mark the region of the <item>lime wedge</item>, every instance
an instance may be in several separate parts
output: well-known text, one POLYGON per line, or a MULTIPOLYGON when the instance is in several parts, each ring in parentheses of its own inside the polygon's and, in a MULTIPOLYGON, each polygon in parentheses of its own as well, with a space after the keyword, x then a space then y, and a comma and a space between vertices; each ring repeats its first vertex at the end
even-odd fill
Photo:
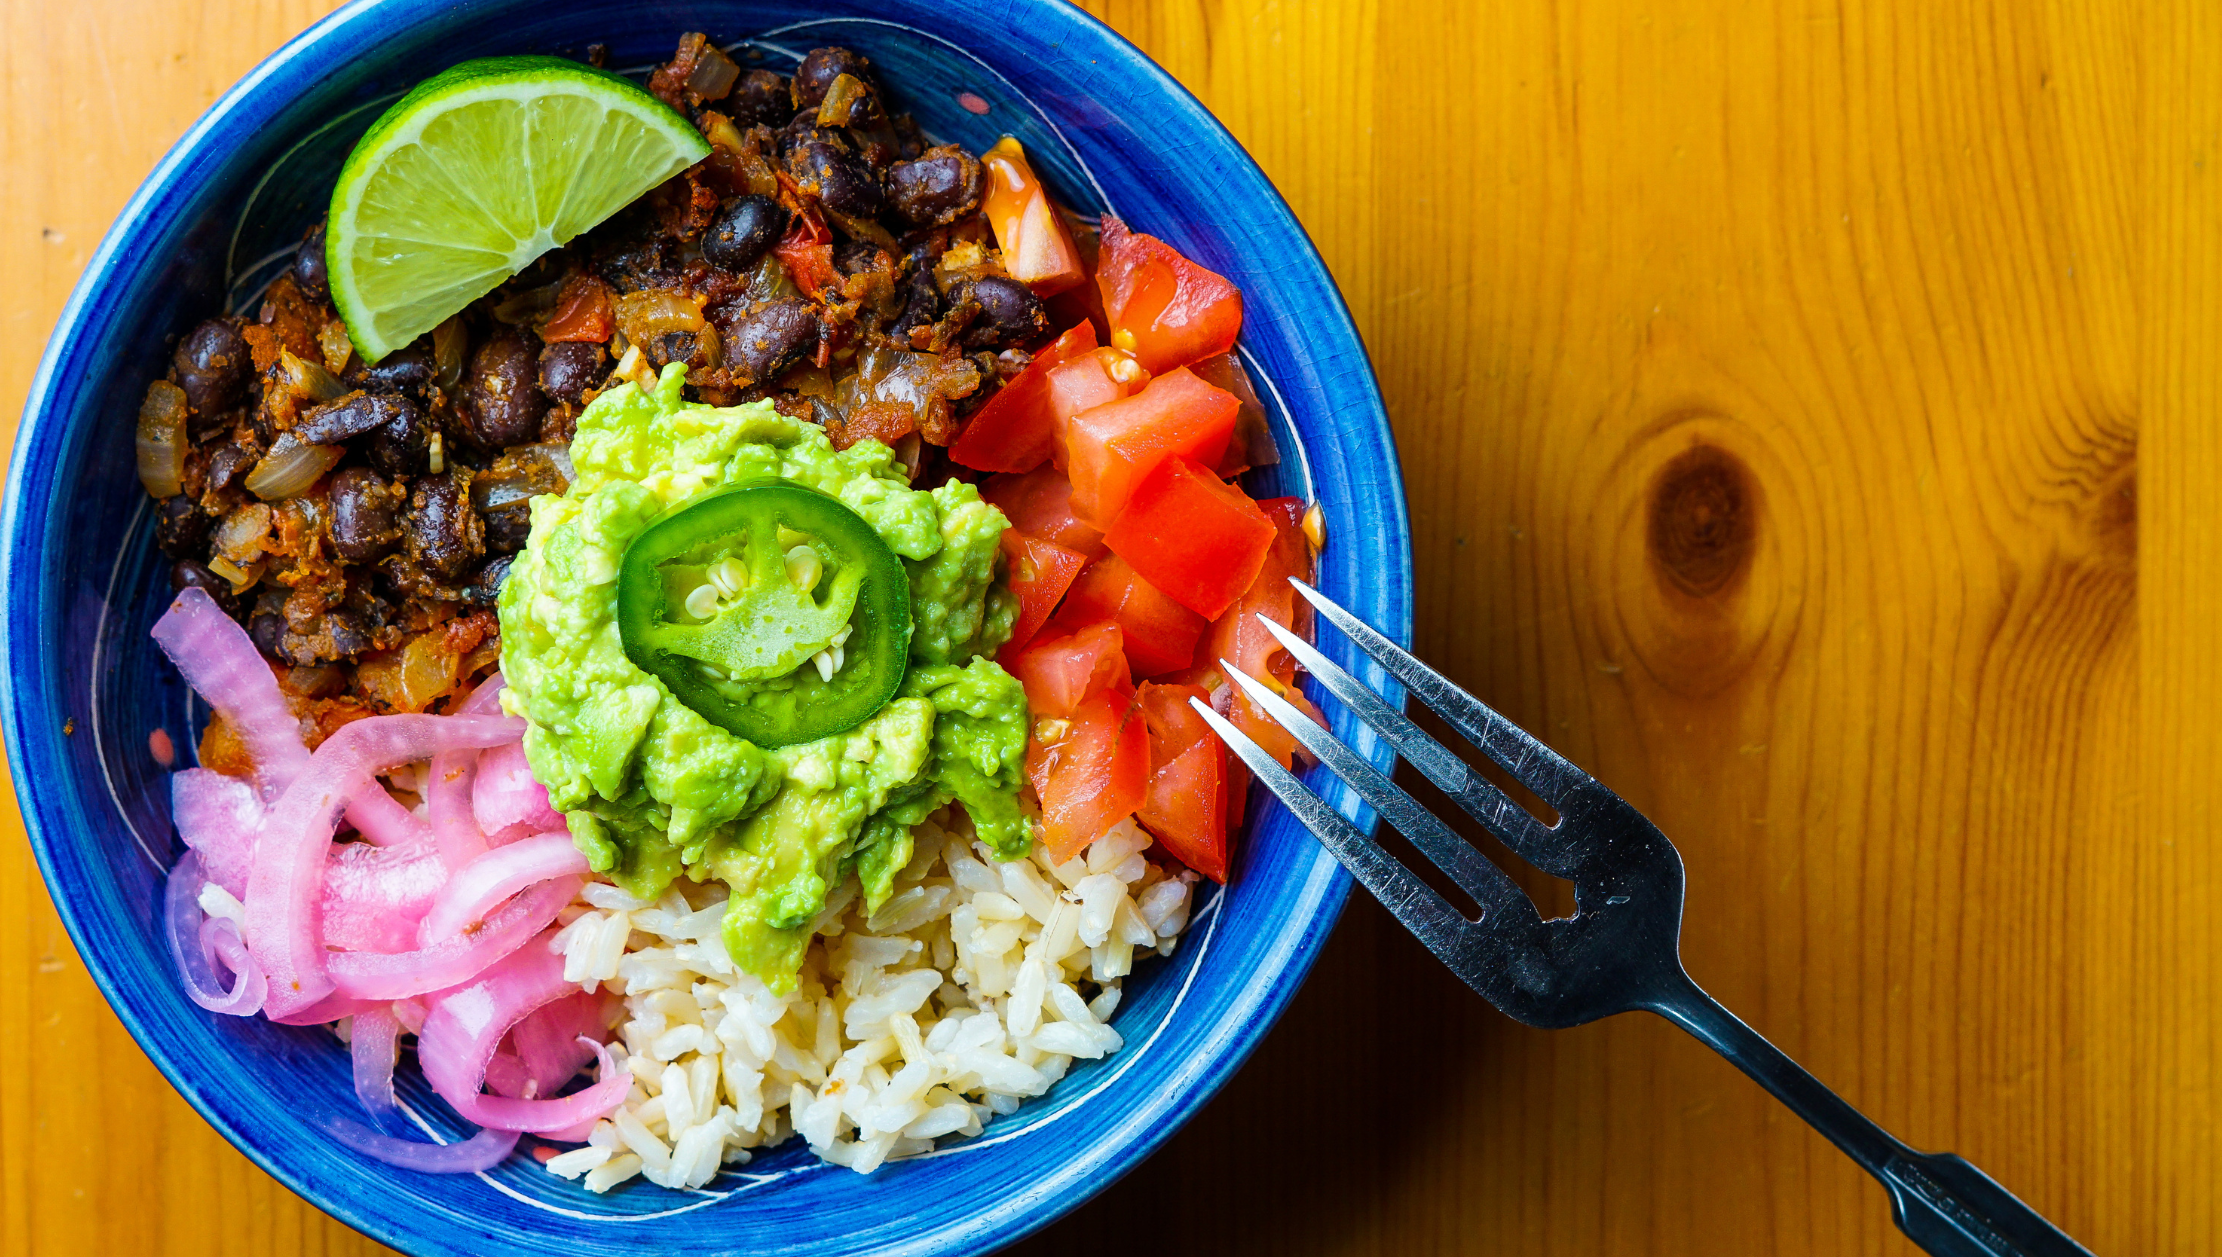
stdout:
POLYGON ((528 265, 707 155, 710 146, 682 116, 624 78, 559 58, 516 55, 468 61, 421 83, 385 113, 353 149, 333 190, 327 229, 327 267, 332 296, 358 351, 371 363, 406 345, 528 265))

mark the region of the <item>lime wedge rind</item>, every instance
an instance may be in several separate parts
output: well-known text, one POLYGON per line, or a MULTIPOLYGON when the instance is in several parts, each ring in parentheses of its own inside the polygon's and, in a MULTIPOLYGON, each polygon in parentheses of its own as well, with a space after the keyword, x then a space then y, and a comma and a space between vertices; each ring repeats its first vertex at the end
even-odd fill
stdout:
POLYGON ((334 188, 327 228, 327 269, 333 300, 365 361, 377 362, 485 294, 550 250, 559 247, 707 155, 710 146, 682 116, 624 78, 557 57, 503 57, 465 63, 421 84, 385 113, 354 147, 334 188))

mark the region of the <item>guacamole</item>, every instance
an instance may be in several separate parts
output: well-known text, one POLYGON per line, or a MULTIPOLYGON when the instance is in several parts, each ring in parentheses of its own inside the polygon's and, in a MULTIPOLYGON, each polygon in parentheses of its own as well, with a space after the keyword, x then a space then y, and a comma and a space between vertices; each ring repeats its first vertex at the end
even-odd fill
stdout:
POLYGON ((789 987, 830 891, 857 876, 868 908, 882 903, 912 852, 912 829, 945 804, 962 804, 986 844, 1009 859, 1030 849, 1033 823, 1018 803, 1028 729, 1023 688, 988 657, 1009 637, 1017 603, 995 577, 1004 517, 963 482, 914 491, 888 447, 870 440, 836 452, 819 426, 778 415, 767 401, 723 409, 683 402, 684 367, 669 366, 651 393, 627 383, 600 395, 580 417, 571 453, 577 476, 565 494, 534 499, 529 543, 516 559, 500 595, 506 709, 529 719, 526 755, 592 865, 636 896, 657 897, 678 875, 724 880, 733 890, 723 932, 734 962, 782 990, 789 987), (628 657, 617 620, 617 579, 628 545, 669 509, 728 486, 782 481, 830 496, 861 518, 903 565, 914 619, 907 670, 895 696, 854 728, 770 750, 711 723, 628 657))

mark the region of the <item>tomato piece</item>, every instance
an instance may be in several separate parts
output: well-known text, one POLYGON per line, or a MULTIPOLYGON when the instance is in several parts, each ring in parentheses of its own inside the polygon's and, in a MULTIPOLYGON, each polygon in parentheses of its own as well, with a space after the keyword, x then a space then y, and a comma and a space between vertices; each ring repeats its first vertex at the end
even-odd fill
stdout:
POLYGON ((1007 584, 1020 603, 1012 634, 999 653, 999 660, 1014 657, 1034 639, 1087 561, 1086 556, 1051 541, 1030 537, 1014 529, 1006 529, 999 544, 1007 558, 1007 584))
MULTIPOLYGON (((1257 504, 1275 528, 1275 538, 1258 575, 1248 590, 1213 623, 1193 667, 1178 678, 1211 690, 1224 683, 1219 660, 1229 660, 1245 673, 1276 686, 1283 697, 1324 725, 1322 716, 1294 685, 1296 662, 1254 618, 1260 614, 1303 636, 1310 636, 1310 606, 1286 583, 1290 577, 1310 581, 1314 562, 1300 523, 1306 505, 1298 498, 1260 500, 1257 504)), ((1285 729, 1238 691, 1231 696, 1230 721, 1285 765, 1292 765, 1300 746, 1285 729)))
POLYGON ((1229 782, 1226 751, 1188 700, 1210 701, 1207 693, 1192 685, 1144 682, 1135 693, 1149 733, 1151 775, 1147 793, 1136 819, 1174 856, 1189 867, 1222 883, 1226 882, 1229 850, 1229 782))
POLYGON ((1181 368, 1157 376, 1134 395, 1082 412, 1062 426, 1074 511, 1085 523, 1106 529, 1124 508, 1136 485, 1168 457, 1186 457, 1211 467, 1223 458, 1239 409, 1239 400, 1181 368))
POLYGON ((1071 509, 1072 488, 1066 476, 1054 467, 1044 466, 1026 475, 992 475, 980 488, 982 498, 1002 511, 1013 528, 1027 535, 1049 541, 1079 553, 1092 560, 1106 553, 1101 531, 1081 522, 1071 509))
POLYGON ((838 288, 842 279, 832 264, 832 236, 822 219, 814 212, 795 214, 781 238, 774 246, 773 252, 795 285, 805 294, 814 298, 826 287, 838 288))
POLYGON ((1105 689, 1088 698, 1076 711, 1063 738, 1035 753, 1030 747, 1028 769, 1042 805, 1043 842, 1053 859, 1061 863, 1077 854, 1117 822, 1136 811, 1146 799, 1149 777, 1149 744, 1145 722, 1130 693, 1105 689))
POLYGON ((607 343, 614 328, 613 306, 609 289, 601 280, 581 272, 566 280, 558 295, 554 312, 540 333, 546 343, 571 342, 607 343))
POLYGON ((1029 708, 1037 717, 1068 718, 1093 694, 1112 689, 1132 692, 1132 682, 1123 648, 1124 634, 1116 623, 1102 622, 1040 640, 1000 662, 1025 688, 1029 708))
POLYGON ((1048 296, 1077 286, 1087 279, 1076 246, 1016 139, 1006 135, 980 157, 986 184, 982 208, 1001 251, 1004 270, 1014 279, 1029 286, 1038 296, 1048 296))
MULTIPOLYGON (((1150 376, 1131 356, 1111 347, 1099 347, 1061 364, 1051 371, 1048 378, 1049 408, 1061 432, 1063 425, 1082 412, 1130 395, 1146 385, 1150 376)), ((1054 454, 1062 466, 1063 452, 1061 446, 1054 454)))
POLYGON ((1050 375, 1062 364, 1097 347, 1093 325, 1083 322, 1068 330, 1036 356, 1021 373, 992 394, 969 419, 955 441, 948 446, 951 460, 978 471, 1028 473, 1051 458, 1058 425, 1050 404, 1050 375))
POLYGON ((1153 374, 1231 350, 1242 324, 1241 292, 1226 278, 1195 263, 1156 237, 1132 233, 1114 216, 1104 216, 1097 274, 1113 345, 1134 355, 1153 374))
POLYGON ((1128 505, 1105 535, 1106 545, 1153 585, 1185 607, 1211 620, 1218 617, 1253 585, 1276 538, 1276 527, 1250 498, 1206 468, 1184 457, 1165 460, 1139 484, 1128 505))
POLYGON ((1277 457, 1269 420, 1249 375, 1234 353, 1226 353, 1190 364, 1190 369, 1201 379, 1234 395, 1240 404, 1234 432, 1223 457, 1213 468, 1224 479, 1235 479, 1255 465, 1254 454, 1269 463, 1277 457))
POLYGON ((1196 646, 1209 626, 1208 620, 1178 603, 1143 579, 1126 560, 1114 554, 1094 561, 1076 579, 1051 623, 1051 631, 1108 622, 1117 624, 1123 631, 1126 657, 1138 677, 1151 677, 1188 668, 1195 660, 1196 646))

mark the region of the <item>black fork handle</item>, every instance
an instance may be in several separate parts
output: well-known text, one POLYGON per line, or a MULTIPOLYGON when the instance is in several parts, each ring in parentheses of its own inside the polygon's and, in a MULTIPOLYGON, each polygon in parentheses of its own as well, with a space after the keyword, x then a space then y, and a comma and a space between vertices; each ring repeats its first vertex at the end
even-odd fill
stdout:
POLYGON ((1969 1162, 1955 1155, 1916 1152, 1875 1124, 1697 986, 1684 974, 1674 991, 1645 1006, 1674 1023, 1727 1058, 1878 1179, 1890 1194, 1896 1223, 1916 1244, 1937 1257, 2093 1257, 2090 1252, 1969 1162))

